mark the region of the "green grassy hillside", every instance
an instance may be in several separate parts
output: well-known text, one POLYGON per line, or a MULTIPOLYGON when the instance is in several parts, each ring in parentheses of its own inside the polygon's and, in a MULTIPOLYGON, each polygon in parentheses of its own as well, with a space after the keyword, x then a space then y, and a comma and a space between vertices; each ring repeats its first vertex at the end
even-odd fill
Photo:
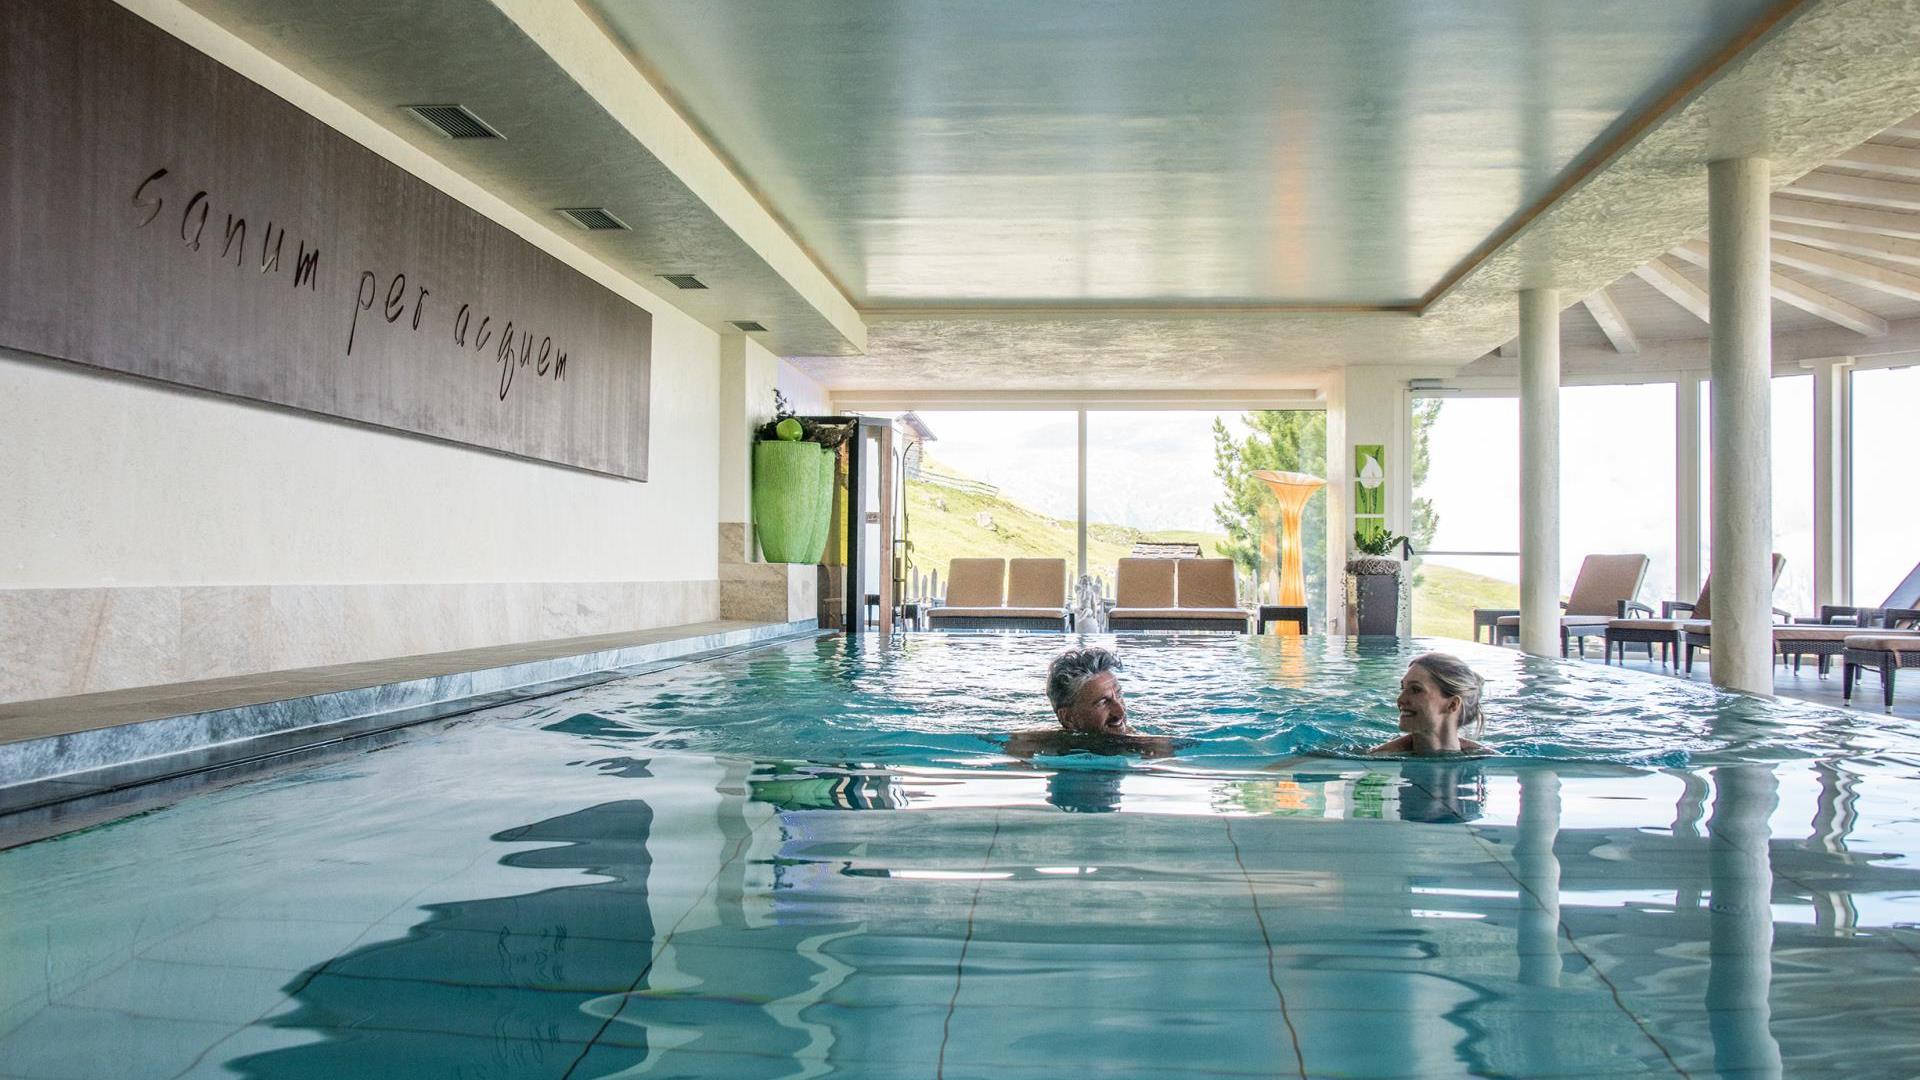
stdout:
MULTIPOLYGON (((909 481, 907 488, 908 538, 913 542, 912 565, 922 571, 937 570, 944 576, 950 559, 957 557, 1060 557, 1072 565, 1076 559, 1076 528, 1073 518, 1052 518, 995 495, 909 481), (991 526, 981 524, 978 515, 986 513, 991 526)), ((1091 568, 1111 567, 1140 541, 1200 543, 1203 555, 1216 556, 1224 535, 1194 531, 1148 531, 1102 523, 1089 523, 1088 557, 1091 568)))
POLYGON ((1413 600, 1413 630, 1415 634, 1472 639, 1472 611, 1476 608, 1517 608, 1519 598, 1518 585, 1451 567, 1427 564, 1421 566, 1413 600))

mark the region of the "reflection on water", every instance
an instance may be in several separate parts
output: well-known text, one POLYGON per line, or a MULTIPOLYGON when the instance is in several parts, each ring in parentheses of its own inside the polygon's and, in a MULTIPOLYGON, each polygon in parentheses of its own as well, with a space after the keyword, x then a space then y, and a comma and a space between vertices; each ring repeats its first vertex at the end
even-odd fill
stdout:
MULTIPOLYGON (((1843 716, 1795 743, 1799 710, 1769 729, 1746 702, 1697 691, 1688 718, 1638 723, 1691 728, 1685 762, 1634 746, 1588 760, 1526 758, 1391 760, 1255 754, 1276 723, 1341 739, 1344 720, 1265 699, 1247 714, 1186 685, 1198 704, 1177 724, 1197 752, 1162 761, 1070 755, 1022 763, 997 754, 986 732, 1033 720, 946 678, 930 678, 911 651, 878 662, 905 691, 883 690, 866 664, 807 645, 680 672, 507 710, 436 737, 223 791, 104 828, 0 853, 1 1072, 37 1077, 145 1075, 571 1077, 1057 1076, 1098 1067, 1113 1075, 1542 1076, 1546 1075, 1905 1076, 1920 1035, 1916 766, 1897 723, 1872 731, 1843 716), (787 715, 771 753, 751 745, 770 715, 820 702, 713 688, 715 678, 822 687, 855 711, 787 715), (895 713, 896 741, 880 739, 882 701, 927 703, 937 686, 963 703, 895 713), (806 727, 837 752, 789 755, 806 727)), ((1513 668, 1507 674, 1572 710, 1592 683, 1513 668)), ((1397 678, 1397 656, 1342 659, 1348 678, 1397 678)), ((1133 663, 1130 699, 1178 700, 1133 663)), ((1314 665, 1314 644, 1290 642, 1287 665, 1314 665)), ((1549 743, 1516 719, 1514 741, 1549 743)))

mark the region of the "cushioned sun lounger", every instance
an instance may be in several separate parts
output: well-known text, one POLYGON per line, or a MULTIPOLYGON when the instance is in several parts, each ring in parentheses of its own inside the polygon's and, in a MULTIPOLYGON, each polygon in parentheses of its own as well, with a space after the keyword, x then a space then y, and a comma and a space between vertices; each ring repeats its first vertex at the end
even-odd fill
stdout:
MULTIPOLYGON (((1585 636, 1604 635, 1610 621, 1624 616, 1627 605, 1635 601, 1650 561, 1645 554, 1619 554, 1615 555, 1589 555, 1583 561, 1568 600, 1563 605, 1566 613, 1559 619, 1562 657, 1569 655, 1569 642, 1576 641, 1583 657, 1585 636)), ((1520 615, 1500 616, 1495 625, 1495 640, 1518 640, 1520 615)))
POLYGON ((1109 615, 1110 630, 1213 630, 1247 633, 1248 613, 1237 605, 1232 559, 1176 559, 1122 558, 1119 563, 1116 579, 1116 605, 1109 615))
POLYGON ((929 624, 936 629, 1066 630, 1067 626, 1065 599, 1066 560, 1058 558, 1015 558, 1009 561, 994 559, 954 559, 949 568, 948 604, 929 610, 929 624), (1006 590, 1003 604, 1000 590, 1004 576, 1006 590), (965 602, 955 602, 956 594, 965 602))
POLYGON ((1912 632, 1920 628, 1920 610, 1889 608, 1884 610, 1885 629, 1857 634, 1845 639, 1843 682, 1843 697, 1851 705, 1853 687, 1862 669, 1878 670, 1882 681, 1883 706, 1889 710, 1893 706, 1896 673, 1900 668, 1920 667, 1920 632, 1912 632))

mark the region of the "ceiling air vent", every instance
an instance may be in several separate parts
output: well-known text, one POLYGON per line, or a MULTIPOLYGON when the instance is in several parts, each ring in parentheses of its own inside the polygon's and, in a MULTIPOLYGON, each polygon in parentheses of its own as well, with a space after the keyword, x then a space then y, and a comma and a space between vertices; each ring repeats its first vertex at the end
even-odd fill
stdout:
POLYGON ((457 104, 403 105, 404 110, 442 134, 453 139, 503 139, 502 135, 463 106, 457 104))
POLYGON ((676 287, 685 290, 705 289, 708 287, 693 274, 663 274, 659 276, 676 287))
POLYGON ((765 332, 767 328, 758 321, 748 320, 733 320, 730 324, 737 329, 744 332, 765 332))
POLYGON ((559 208, 558 212, 583 229, 590 231, 629 230, 627 225, 604 208, 592 207, 578 207, 574 208, 559 208))

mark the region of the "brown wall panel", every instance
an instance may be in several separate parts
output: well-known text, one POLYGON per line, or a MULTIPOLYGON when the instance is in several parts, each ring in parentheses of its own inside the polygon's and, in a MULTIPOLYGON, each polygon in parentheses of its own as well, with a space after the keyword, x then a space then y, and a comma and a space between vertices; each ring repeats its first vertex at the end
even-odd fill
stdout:
POLYGON ((651 315, 253 83, 106 0, 10 0, 0 6, 0 345, 82 364, 635 479, 647 478, 651 315))

